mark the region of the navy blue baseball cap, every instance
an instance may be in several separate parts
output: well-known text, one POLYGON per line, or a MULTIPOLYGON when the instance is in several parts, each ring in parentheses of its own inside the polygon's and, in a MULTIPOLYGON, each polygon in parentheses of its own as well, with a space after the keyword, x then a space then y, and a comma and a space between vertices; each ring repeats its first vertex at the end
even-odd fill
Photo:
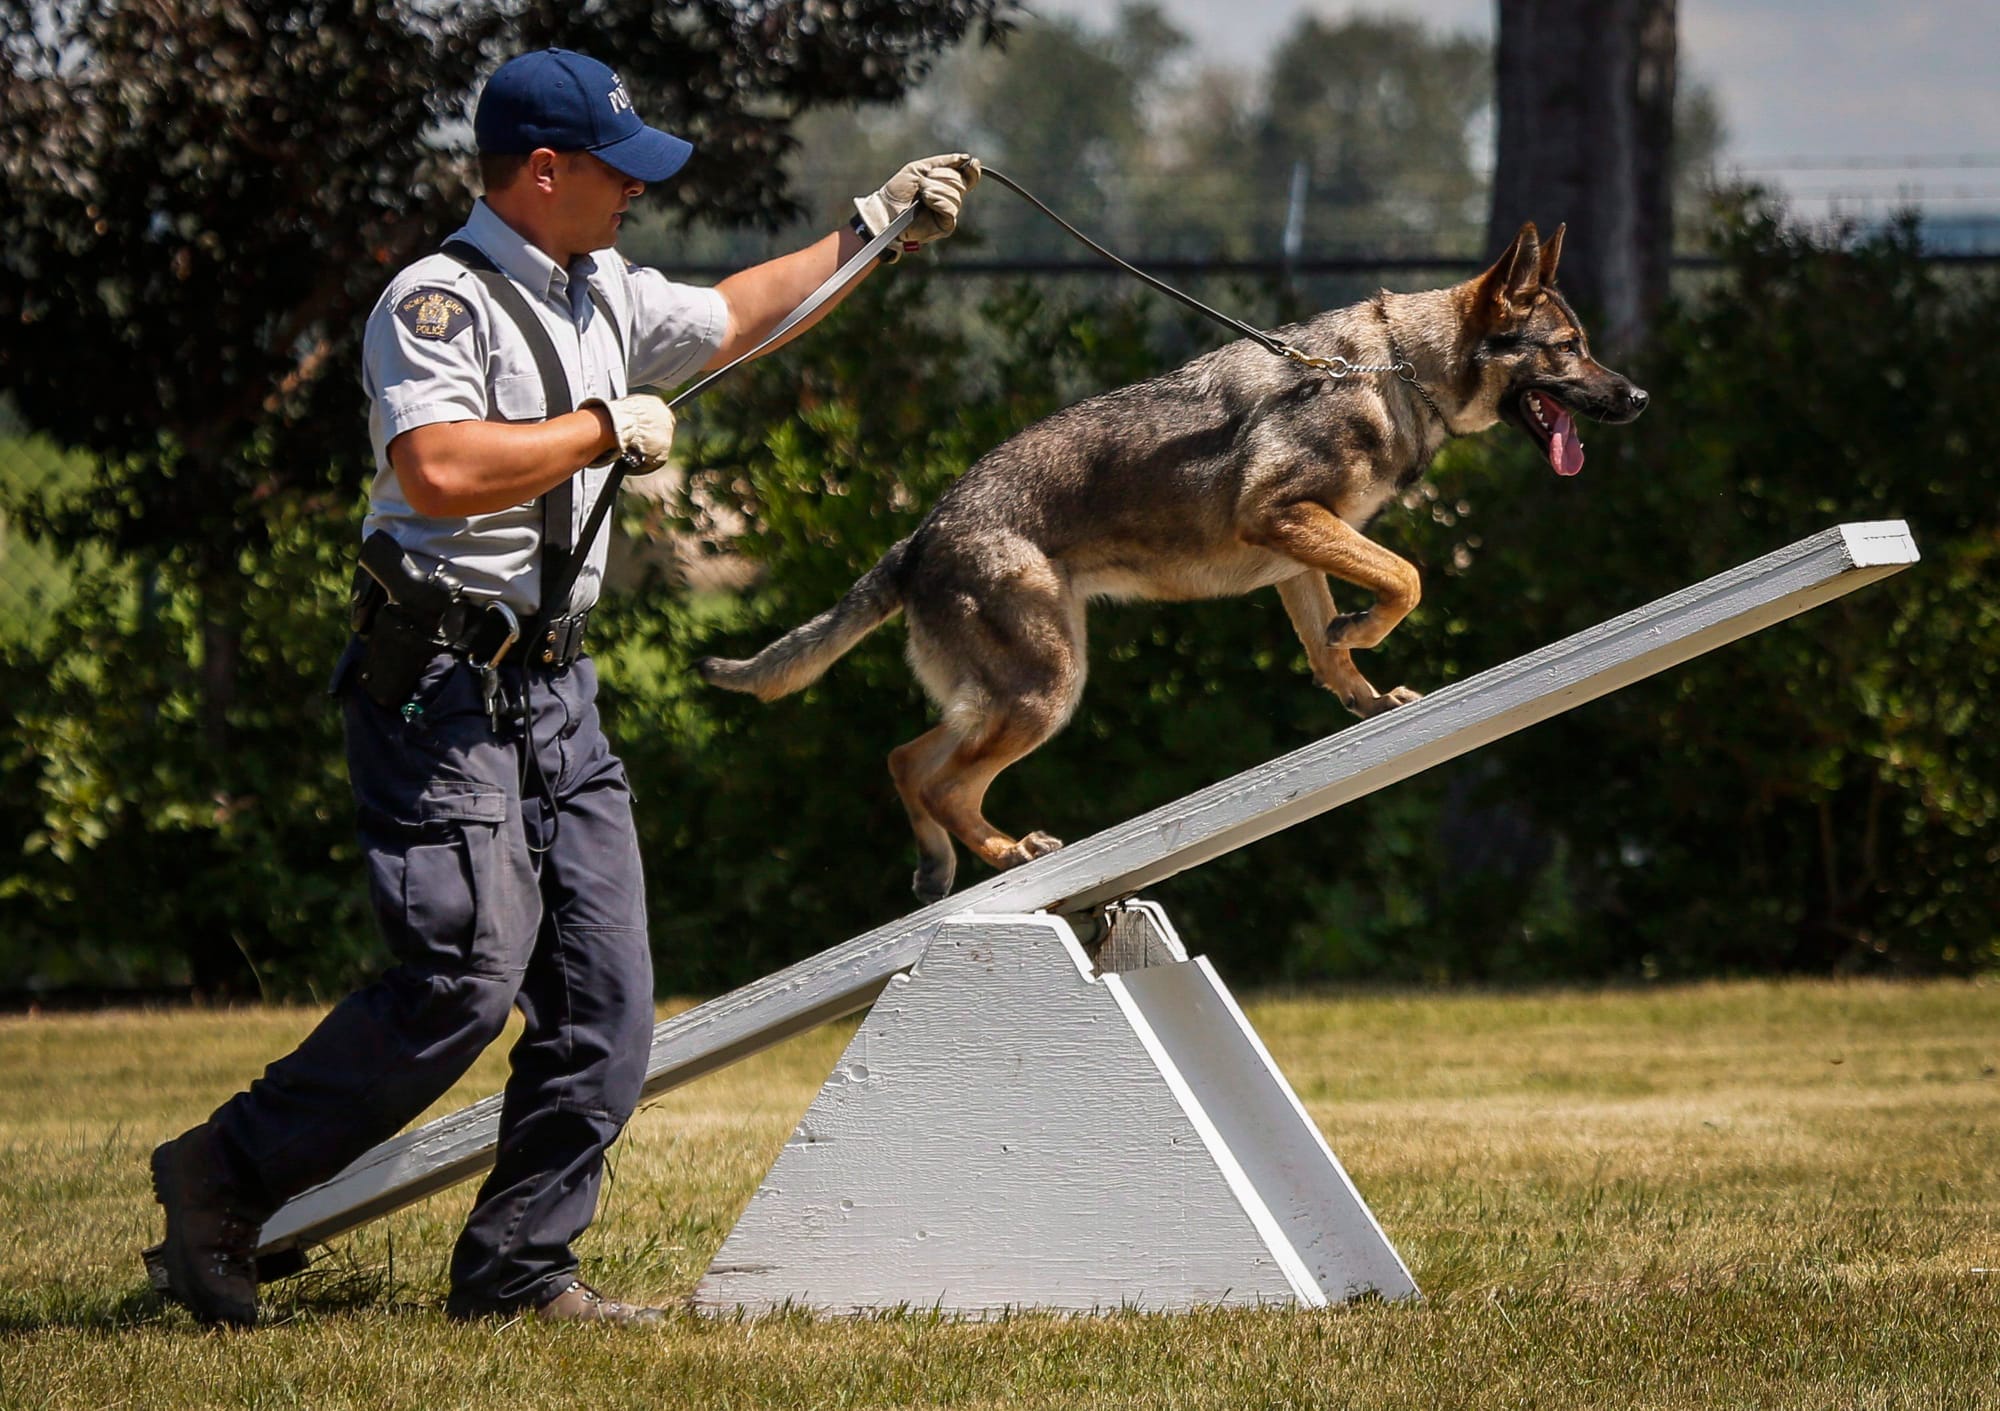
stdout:
POLYGON ((677 172, 694 152, 691 143, 645 124, 636 113, 621 79, 607 65, 575 52, 552 48, 508 59, 487 81, 476 108, 474 127, 478 150, 484 154, 523 155, 544 147, 560 152, 587 151, 631 178, 647 182, 663 181, 677 172))

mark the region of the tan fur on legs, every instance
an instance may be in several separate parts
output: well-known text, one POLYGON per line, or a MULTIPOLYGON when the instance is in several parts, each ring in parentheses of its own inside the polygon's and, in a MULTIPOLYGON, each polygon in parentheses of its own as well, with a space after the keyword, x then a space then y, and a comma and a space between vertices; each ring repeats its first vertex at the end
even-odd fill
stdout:
POLYGON ((1351 712, 1364 718, 1420 698, 1419 693, 1402 686, 1387 693, 1379 693, 1355 666, 1350 650, 1328 646, 1327 629, 1338 613, 1324 574, 1314 569, 1275 585, 1304 648, 1316 682, 1336 695, 1351 712))
POLYGON ((981 741, 962 743, 924 790, 923 802, 928 811, 983 861, 999 870, 1012 867, 1061 848, 1061 840, 1037 830, 1017 840, 993 826, 982 814, 985 794, 1000 771, 1033 751, 1060 727, 1068 712, 1045 712, 1010 717, 999 729, 987 732, 981 741))
POLYGON ((931 596, 910 612, 910 659, 926 691, 941 709, 955 745, 947 756, 909 772, 918 796, 915 807, 995 868, 1010 867, 1056 849, 1060 841, 1037 831, 1017 840, 993 826, 981 813, 985 794, 996 774, 1047 741, 1066 724, 1081 696, 1086 672, 1082 598, 1047 558, 1022 541, 1001 539, 982 544, 980 590, 931 596))
POLYGON ((1418 603, 1422 585, 1414 565, 1369 539, 1324 506, 1314 502, 1293 502, 1264 513, 1243 535, 1246 542, 1281 553, 1299 563, 1374 593, 1375 604, 1367 611, 1335 615, 1324 635, 1329 646, 1349 650, 1376 647, 1418 603))
POLYGON ((949 724, 941 725, 891 751, 888 762, 894 785, 910 819, 920 853, 920 864, 913 878, 913 889, 921 900, 934 901, 948 894, 955 879, 956 857, 951 838, 923 802, 924 789, 948 761, 960 742, 957 733, 949 724))

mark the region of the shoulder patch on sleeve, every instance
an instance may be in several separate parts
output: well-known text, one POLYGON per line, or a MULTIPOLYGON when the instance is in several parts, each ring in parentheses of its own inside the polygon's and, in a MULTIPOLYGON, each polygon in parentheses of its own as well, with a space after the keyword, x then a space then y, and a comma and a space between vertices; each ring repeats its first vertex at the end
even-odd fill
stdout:
POLYGON ((414 290, 400 298, 395 305, 395 315, 417 338, 448 342, 473 323, 473 317, 465 302, 449 291, 432 286, 414 290))

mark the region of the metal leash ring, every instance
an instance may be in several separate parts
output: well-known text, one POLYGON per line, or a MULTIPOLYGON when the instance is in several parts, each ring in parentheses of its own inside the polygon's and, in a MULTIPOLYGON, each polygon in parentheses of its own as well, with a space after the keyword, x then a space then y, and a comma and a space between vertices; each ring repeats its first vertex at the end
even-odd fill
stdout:
POLYGON ((1279 342, 1278 349, 1284 357, 1305 366, 1324 372, 1333 380, 1343 380, 1351 376, 1387 373, 1396 373, 1407 381, 1413 381, 1414 367, 1405 359, 1394 363, 1377 365, 1356 363, 1338 354, 1327 357, 1306 354, 1292 345, 1279 342))

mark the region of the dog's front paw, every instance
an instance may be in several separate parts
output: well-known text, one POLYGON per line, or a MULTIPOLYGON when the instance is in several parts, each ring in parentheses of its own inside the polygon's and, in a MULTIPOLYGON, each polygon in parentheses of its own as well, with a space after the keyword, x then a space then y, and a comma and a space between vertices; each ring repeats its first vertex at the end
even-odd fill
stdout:
POLYGON ((1016 842, 1005 865, 1009 867, 1020 865, 1057 851, 1063 846, 1063 842, 1049 833, 1037 830, 1024 836, 1016 842))
POLYGON ((1398 687, 1386 693, 1378 694, 1369 700, 1355 701, 1350 699, 1346 703, 1358 715, 1365 719, 1405 705, 1412 704, 1422 698, 1420 693, 1408 687, 1398 687))

